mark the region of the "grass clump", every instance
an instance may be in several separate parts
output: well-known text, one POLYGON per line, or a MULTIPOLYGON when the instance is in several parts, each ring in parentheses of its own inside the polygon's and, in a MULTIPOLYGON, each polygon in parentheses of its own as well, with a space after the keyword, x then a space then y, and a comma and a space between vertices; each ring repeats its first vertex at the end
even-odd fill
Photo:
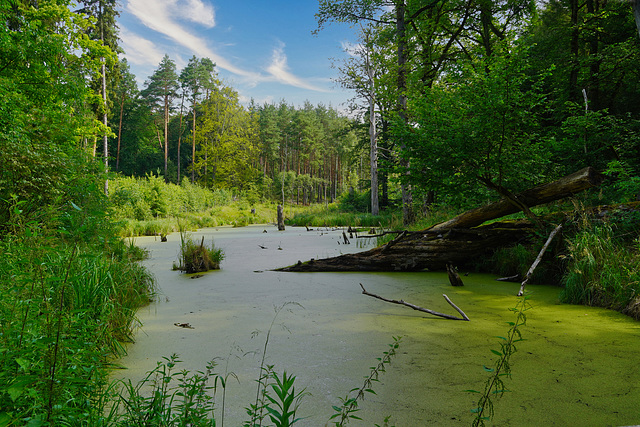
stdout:
POLYGON ((191 236, 182 231, 181 236, 180 261, 178 266, 174 265, 174 269, 182 271, 189 274, 219 269, 221 263, 224 258, 224 251, 220 248, 216 248, 213 241, 210 246, 205 245, 204 236, 199 244, 195 242, 191 236))

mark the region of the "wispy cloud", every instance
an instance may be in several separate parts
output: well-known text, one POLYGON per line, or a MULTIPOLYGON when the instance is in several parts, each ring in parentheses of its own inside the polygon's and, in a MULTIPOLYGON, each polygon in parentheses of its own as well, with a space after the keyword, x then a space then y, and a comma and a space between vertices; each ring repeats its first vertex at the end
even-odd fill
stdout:
POLYGON ((287 62, 287 57, 284 51, 285 44, 281 42, 273 51, 271 64, 265 69, 273 79, 284 84, 319 92, 326 92, 327 90, 321 87, 312 84, 296 76, 290 72, 287 62))
MULTIPOLYGON (((266 69, 266 74, 246 70, 238 67, 225 58, 214 51, 209 45, 210 41, 198 35, 190 29, 194 24, 212 28, 216 25, 215 11, 211 5, 201 0, 128 0, 126 4, 126 10, 142 22, 146 27, 163 35, 172 41, 186 48, 198 56, 210 58, 219 68, 227 71, 242 79, 245 85, 254 86, 261 82, 272 81, 304 89, 321 92, 328 92, 327 90, 293 74, 288 67, 283 42, 274 48, 270 65, 266 69)), ((128 59, 132 62, 146 59, 154 65, 158 63, 162 57, 156 54, 157 50, 151 42, 133 34, 123 34, 123 40, 128 59), (131 46, 130 51, 126 49, 127 44, 131 46), (149 54, 144 56, 145 52, 145 48, 149 54)))
POLYGON ((219 67, 237 75, 249 78, 258 78, 254 73, 238 68, 209 48, 206 41, 189 31, 175 19, 181 17, 195 23, 206 23, 209 27, 214 25, 213 9, 210 9, 210 17, 203 19, 194 17, 194 12, 185 13, 183 8, 188 6, 184 3, 195 6, 197 10, 209 10, 200 0, 189 0, 182 2, 175 0, 129 0, 127 4, 127 10, 135 16, 147 27, 166 36, 173 41, 189 49, 201 57, 208 57, 219 67))
POLYGON ((212 6, 203 2, 200 0, 186 0, 178 2, 176 9, 178 9, 182 17, 192 22, 204 25, 205 27, 210 28, 215 27, 215 14, 212 6))
POLYGON ((120 34, 123 44, 123 48, 126 54, 127 60, 132 63, 140 65, 157 64, 162 60, 163 53, 159 51, 151 41, 132 33, 125 28, 121 27, 120 30, 120 34))

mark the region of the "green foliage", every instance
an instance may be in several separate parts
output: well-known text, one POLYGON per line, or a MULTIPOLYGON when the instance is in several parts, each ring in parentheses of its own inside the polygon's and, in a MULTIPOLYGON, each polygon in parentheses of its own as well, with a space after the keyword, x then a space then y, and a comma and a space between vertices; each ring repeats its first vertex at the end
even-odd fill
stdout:
POLYGON ((273 377, 274 382, 270 384, 271 390, 275 397, 270 394, 266 396, 270 404, 267 405, 269 416, 275 427, 289 427, 301 419, 295 416, 302 400, 308 394, 303 391, 296 393, 294 386, 295 376, 289 375, 284 371, 281 378, 274 372, 273 377))
POLYGON ((371 211, 371 194, 370 190, 360 193, 354 191, 350 191, 345 193, 339 197, 338 202, 339 209, 343 211, 350 212, 361 212, 366 213, 371 211))
POLYGON ((530 249, 521 244, 516 245, 511 247, 498 249, 492 256, 492 266, 495 273, 503 277, 508 277, 518 275, 524 277, 535 258, 535 254, 530 251, 530 249))
POLYGON ((512 51, 508 56, 497 55, 485 59, 460 62, 453 73, 447 80, 437 84, 412 101, 413 116, 416 123, 415 129, 409 129, 403 137, 408 141, 408 155, 411 160, 412 180, 423 187, 448 194, 475 193, 479 184, 491 187, 493 183, 516 191, 537 181, 548 160, 548 153, 539 134, 540 126, 536 116, 543 111, 544 95, 540 86, 543 76, 529 76, 530 71, 525 59, 527 51, 505 41, 499 48, 512 51), (518 168, 511 167, 517 163, 518 168))
POLYGON ((607 223, 585 223, 582 229, 568 243, 568 254, 569 260, 566 273, 563 279, 564 289, 561 295, 561 300, 566 303, 581 304, 610 308, 625 312, 634 318, 640 318, 640 311, 638 305, 638 296, 640 292, 640 259, 637 239, 632 246, 620 239, 611 225, 607 223))
POLYGON ((106 373, 109 357, 123 354, 122 341, 131 341, 137 307, 148 303, 154 281, 146 270, 129 260, 127 248, 120 242, 104 239, 101 244, 89 245, 73 236, 66 237, 76 241, 67 243, 46 236, 35 224, 31 224, 21 237, 13 237, 0 242, 0 248, 5 255, 0 260, 0 316, 3 320, 0 328, 0 412, 14 423, 47 423, 58 425, 95 425, 105 409, 106 373))
POLYGON ((176 366, 181 362, 175 354, 168 358, 164 357, 164 361, 157 364, 156 368, 149 372, 146 377, 134 386, 130 381, 125 384, 117 404, 124 407, 123 414, 119 417, 117 425, 162 427, 175 426, 194 426, 203 427, 216 425, 214 417, 215 397, 219 388, 226 389, 226 378, 215 372, 216 364, 214 360, 208 363, 204 372, 192 373, 186 370, 176 371, 176 366))
POLYGON ((110 193, 109 198, 113 205, 115 219, 124 219, 149 220, 153 218, 163 218, 180 216, 188 213, 203 212, 212 207, 229 204, 231 200, 231 195, 228 191, 222 190, 211 191, 190 183, 185 177, 180 185, 166 184, 159 176, 149 175, 145 178, 119 177, 110 182, 110 193))
POLYGON ((511 370, 510 359, 517 350, 516 343, 523 341, 520 330, 520 328, 526 324, 526 316, 525 311, 529 310, 531 307, 528 301, 528 296, 520 297, 517 305, 509 310, 517 314, 515 322, 508 322, 510 328, 506 337, 499 336, 500 342, 500 351, 493 349, 490 351, 498 357, 493 367, 483 366, 484 370, 490 374, 485 384, 484 391, 466 390, 472 393, 480 394, 477 407, 470 411, 475 414, 472 426, 485 426, 485 421, 489 421, 493 418, 494 412, 494 407, 493 400, 508 391, 502 379, 504 377, 511 378, 511 370))

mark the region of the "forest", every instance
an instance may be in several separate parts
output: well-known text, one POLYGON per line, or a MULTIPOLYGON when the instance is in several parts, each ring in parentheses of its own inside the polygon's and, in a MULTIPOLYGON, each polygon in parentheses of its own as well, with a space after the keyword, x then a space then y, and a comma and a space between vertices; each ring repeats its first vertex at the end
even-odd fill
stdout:
MULTIPOLYGON (((595 206, 631 204, 640 199, 640 14, 638 2, 595 0, 485 0, 478 2, 459 0, 319 0, 315 33, 334 25, 353 26, 359 40, 348 48, 348 58, 336 64, 338 85, 355 93, 348 106, 291 105, 285 99, 270 103, 242 102, 237 91, 219 78, 215 62, 194 56, 181 71, 167 54, 140 88, 120 48, 117 19, 122 5, 116 0, 4 0, 0 2, 0 240, 0 425, 63 425, 96 425, 105 407, 77 396, 92 396, 106 384, 106 359, 125 352, 121 343, 131 339, 136 309, 153 294, 153 279, 134 262, 142 255, 119 239, 112 205, 129 197, 126 182, 164 182, 193 192, 216 191, 226 199, 300 206, 328 205, 342 200, 349 209, 370 214, 398 213, 404 228, 440 213, 456 213, 492 202, 590 167, 602 174, 602 184, 557 209, 586 211, 595 206), (82 373, 73 360, 92 360, 82 373), (72 383, 77 398, 69 398, 64 383, 72 383), (88 292, 87 279, 95 280, 96 289, 88 292)), ((574 254, 603 242, 599 259, 624 259, 624 267, 616 270, 622 291, 584 289, 566 297, 566 301, 600 305, 640 316, 638 264, 638 210, 628 207, 618 213, 611 207, 613 221, 580 227, 568 245, 574 254)), ((590 272, 575 259, 561 263, 569 275, 555 274, 558 284, 596 282, 602 264, 590 272)), ((151 216, 168 216, 156 207, 151 216)))

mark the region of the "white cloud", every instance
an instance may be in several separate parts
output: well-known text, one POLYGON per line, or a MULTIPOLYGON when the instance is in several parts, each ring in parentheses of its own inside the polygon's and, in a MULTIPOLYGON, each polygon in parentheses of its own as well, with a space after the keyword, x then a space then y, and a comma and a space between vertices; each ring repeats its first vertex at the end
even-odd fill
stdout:
POLYGON ((139 65, 158 64, 161 60, 163 56, 163 53, 159 51, 151 41, 130 32, 121 26, 120 31, 120 37, 122 41, 122 46, 125 52, 128 62, 139 65))
POLYGON ((306 81, 292 74, 289 70, 287 63, 287 58, 284 52, 284 43, 280 42, 278 47, 276 47, 273 51, 271 64, 267 67, 266 71, 277 81, 292 86, 319 92, 326 92, 326 89, 313 85, 306 81))
POLYGON ((211 28, 215 26, 215 15, 213 7, 211 5, 207 4, 200 0, 185 0, 180 2, 176 5, 176 9, 180 12, 181 16, 188 20, 205 26, 211 28))
MULTIPOLYGON (((206 26, 210 28, 215 26, 215 15, 213 7, 200 0, 127 0, 126 10, 142 22, 146 27, 163 35, 200 57, 208 57, 215 63, 218 68, 225 70, 241 78, 244 84, 253 87, 260 82, 273 81, 296 87, 319 92, 329 92, 324 89, 294 75, 289 69, 283 43, 274 49, 272 57, 272 62, 267 68, 267 75, 242 69, 236 66, 209 47, 209 41, 193 32, 190 28, 181 23, 187 21, 206 26)), ((153 65, 158 64, 163 55, 157 60, 155 53, 147 57, 153 65)), ((144 59, 144 51, 140 51, 135 59, 140 61, 144 59)), ((146 46, 149 52, 157 51, 150 42, 146 46)), ((145 39, 137 37, 140 46, 145 39)), ((128 35, 129 40, 134 40, 134 35, 128 35)))
MULTIPOLYGON (((135 16, 147 27, 166 36, 175 42, 189 49, 199 56, 210 58, 219 67, 237 75, 249 78, 256 78, 257 76, 253 73, 237 68, 225 59, 218 55, 207 46, 207 42, 203 39, 185 29, 184 27, 174 20, 175 16, 181 15, 177 9, 179 3, 175 0, 129 0, 127 4, 127 10, 135 16)), ((198 2, 198 0, 188 0, 191 2, 198 2)))

